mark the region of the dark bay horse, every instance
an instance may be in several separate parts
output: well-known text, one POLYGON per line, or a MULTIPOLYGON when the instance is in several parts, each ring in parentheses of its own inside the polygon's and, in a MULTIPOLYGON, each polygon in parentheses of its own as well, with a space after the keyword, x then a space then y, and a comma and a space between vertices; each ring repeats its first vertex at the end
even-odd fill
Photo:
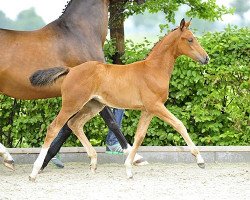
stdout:
MULTIPOLYGON (((19 31, 0 29, 0 93, 16 98, 25 100, 57 97, 61 96, 61 85, 60 80, 52 86, 37 88, 39 87, 32 87, 29 81, 29 76, 39 69, 44 69, 59 66, 73 67, 87 61, 93 60, 105 62, 104 55, 102 48, 107 35, 108 23, 108 10, 109 0, 71 0, 68 4, 63 14, 56 20, 47 25, 41 29, 34 31, 19 31)), ((127 142, 118 127, 112 114, 107 107, 100 113, 109 127, 115 134, 124 149, 127 149, 127 142)), ((69 136, 71 131, 66 125, 66 131, 60 132, 58 142, 51 146, 50 150, 47 156, 43 167, 45 167, 49 161, 59 150, 63 143, 69 136)), ((9 163, 14 160, 3 151, 4 163, 9 163)), ((79 84, 74 81, 71 84, 79 84)))
POLYGON ((180 133, 189 147, 191 152, 197 158, 197 163, 201 168, 205 168, 205 163, 198 149, 191 139, 183 123, 172 114, 164 105, 168 98, 170 78, 173 70, 176 58, 181 55, 185 55, 203 64, 207 64, 209 60, 207 53, 200 45, 194 35, 188 28, 190 24, 183 19, 179 27, 168 34, 160 41, 156 45, 145 60, 123 66, 109 64, 93 61, 84 63, 71 69, 63 67, 54 69, 54 73, 50 73, 50 70, 44 71, 38 71, 30 77, 31 83, 36 87, 41 88, 56 85, 55 81, 59 77, 58 81, 62 82, 62 107, 58 115, 49 126, 43 147, 37 159, 34 164, 33 170, 30 176, 30 180, 34 181, 42 164, 49 147, 54 138, 63 125, 67 122, 69 126, 85 147, 91 160, 91 170, 95 171, 97 163, 97 157, 96 152, 86 137, 82 129, 83 125, 107 105, 118 108, 141 110, 141 115, 135 136, 133 147, 125 162, 127 176, 132 179, 132 165, 134 157, 146 134, 147 129, 153 116, 156 116, 172 126, 176 131, 180 133), (40 81, 47 77, 47 82, 40 81), (79 83, 72 86, 72 81, 79 83), (48 72, 48 76, 44 75, 48 72))

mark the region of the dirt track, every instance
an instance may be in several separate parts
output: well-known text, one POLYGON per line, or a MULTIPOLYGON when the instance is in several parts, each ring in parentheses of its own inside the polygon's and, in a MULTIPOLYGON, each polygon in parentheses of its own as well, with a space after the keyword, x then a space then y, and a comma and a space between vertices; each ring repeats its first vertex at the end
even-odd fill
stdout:
POLYGON ((200 200, 207 199, 211 200, 222 199, 239 200, 250 199, 250 163, 226 164, 207 164, 205 171, 200 169, 194 164, 151 164, 147 166, 134 167, 134 180, 127 180, 126 178, 124 166, 116 164, 98 166, 97 174, 93 175, 88 169, 88 165, 80 163, 67 163, 64 169, 58 169, 51 165, 49 165, 45 172, 39 175, 36 182, 34 183, 28 181, 28 176, 32 169, 32 165, 18 165, 15 172, 8 171, 4 166, 0 165, 0 199, 22 200, 25 199, 33 200, 44 199, 58 199, 62 200, 71 199, 69 200, 77 199, 92 200, 96 199, 113 200, 123 199, 136 200, 148 199, 152 200, 171 199, 171 200, 186 199, 200 200))

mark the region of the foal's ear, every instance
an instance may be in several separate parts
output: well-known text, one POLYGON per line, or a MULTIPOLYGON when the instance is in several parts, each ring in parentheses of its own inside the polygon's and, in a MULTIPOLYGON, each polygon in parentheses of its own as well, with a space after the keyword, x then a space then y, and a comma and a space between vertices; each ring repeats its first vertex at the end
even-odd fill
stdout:
POLYGON ((180 23, 180 30, 183 31, 183 29, 185 26, 185 19, 183 18, 180 23))
POLYGON ((185 23, 185 27, 187 28, 191 25, 191 21, 192 19, 191 17, 190 21, 189 21, 185 23))

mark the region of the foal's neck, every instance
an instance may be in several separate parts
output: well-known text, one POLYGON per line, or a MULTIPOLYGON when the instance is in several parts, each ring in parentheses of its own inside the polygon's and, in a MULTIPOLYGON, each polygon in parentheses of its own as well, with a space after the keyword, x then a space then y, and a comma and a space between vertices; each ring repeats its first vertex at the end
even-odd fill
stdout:
POLYGON ((146 59, 144 60, 148 63, 151 63, 155 66, 164 69, 166 69, 170 72, 168 73, 172 73, 172 72, 176 58, 178 57, 177 48, 177 40, 179 37, 179 35, 180 33, 176 31, 171 32, 167 35, 163 37, 163 39, 158 42, 153 48, 146 59))

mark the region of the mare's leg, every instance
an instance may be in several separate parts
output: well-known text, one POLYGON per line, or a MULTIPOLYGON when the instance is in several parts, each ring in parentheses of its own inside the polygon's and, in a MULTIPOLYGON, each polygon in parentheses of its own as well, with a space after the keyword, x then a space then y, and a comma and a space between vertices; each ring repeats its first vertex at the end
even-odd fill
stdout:
POLYGON ((45 140, 39 155, 34 164, 32 172, 29 177, 29 178, 31 181, 35 181, 37 175, 42 166, 43 163, 49 147, 53 140, 55 138, 59 131, 68 120, 69 118, 75 114, 78 110, 74 111, 75 109, 72 109, 73 111, 70 111, 70 109, 64 109, 64 107, 62 107, 62 108, 58 115, 57 116, 49 126, 47 130, 47 132, 45 140))
POLYGON ((198 166, 202 168, 205 168, 205 164, 203 159, 198 149, 194 143, 193 142, 188 133, 186 128, 181 121, 174 116, 163 104, 159 104, 153 108, 153 114, 160 118, 164 121, 172 126, 176 131, 180 133, 189 147, 191 152, 196 158, 198 166))
POLYGON ((73 132, 77 137, 85 148, 90 159, 91 159, 90 166, 91 171, 94 173, 97 167, 97 155, 96 151, 91 144, 86 136, 83 131, 83 128, 84 124, 97 114, 103 109, 104 105, 94 100, 92 100, 86 104, 75 116, 68 121, 68 125, 73 132))
POLYGON ((16 169, 14 167, 14 161, 12 157, 4 146, 0 143, 0 156, 4 157, 3 158, 3 163, 6 167, 12 169, 12 170, 16 169))
POLYGON ((60 131, 57 136, 53 141, 50 147, 46 156, 43 164, 41 169, 43 170, 48 164, 51 159, 57 154, 64 143, 69 137, 72 132, 70 128, 69 128, 67 124, 65 124, 60 131))
POLYGON ((152 119, 152 115, 149 113, 145 111, 142 111, 141 115, 137 129, 135 136, 133 145, 131 150, 125 162, 126 170, 126 171, 128 178, 132 178, 133 176, 132 171, 132 167, 133 161, 137 151, 143 140, 146 134, 146 132, 150 123, 151 119, 152 119))
POLYGON ((128 143, 126 139, 120 129, 118 124, 116 122, 114 115, 109 107, 105 106, 105 107, 100 113, 101 117, 102 117, 109 128, 115 135, 117 138, 120 144, 123 149, 127 149, 128 147, 128 143))
MULTIPOLYGON (((126 139, 120 129, 118 123, 117 125, 116 120, 114 116, 114 115, 109 107, 105 106, 105 107, 100 113, 101 117, 102 117, 109 128, 115 135, 117 138, 119 142, 124 150, 125 153, 129 153, 131 151, 131 147, 128 143, 126 139)), ((137 154, 136 154, 134 158, 134 164, 137 165, 145 165, 149 163, 143 159, 143 157, 137 154)))

